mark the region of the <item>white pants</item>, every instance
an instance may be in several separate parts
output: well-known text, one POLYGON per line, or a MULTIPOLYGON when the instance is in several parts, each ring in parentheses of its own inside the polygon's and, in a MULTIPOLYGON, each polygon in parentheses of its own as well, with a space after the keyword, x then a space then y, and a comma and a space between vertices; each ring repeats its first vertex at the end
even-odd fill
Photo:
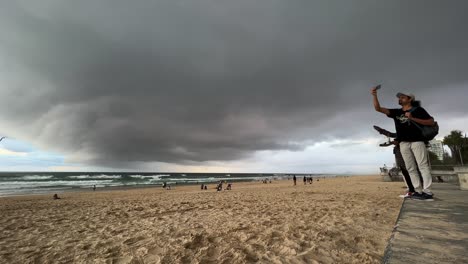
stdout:
POLYGON ((416 192, 421 192, 421 186, 422 185, 422 191, 426 193, 431 194, 432 177, 430 168, 428 160, 429 158, 428 152, 425 143, 421 141, 416 142, 400 142, 400 150, 407 169, 416 192), (423 182, 422 184, 421 184, 419 176, 417 169, 419 168, 423 182))

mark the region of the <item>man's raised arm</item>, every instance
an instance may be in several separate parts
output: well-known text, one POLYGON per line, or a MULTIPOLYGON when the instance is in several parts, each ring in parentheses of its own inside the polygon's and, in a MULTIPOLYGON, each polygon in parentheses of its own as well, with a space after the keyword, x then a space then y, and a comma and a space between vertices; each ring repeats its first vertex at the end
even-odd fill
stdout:
POLYGON ((389 115, 390 113, 389 109, 380 106, 380 105, 377 94, 377 87, 373 87, 371 90, 371 93, 373 97, 373 102, 375 110, 384 114, 389 115))

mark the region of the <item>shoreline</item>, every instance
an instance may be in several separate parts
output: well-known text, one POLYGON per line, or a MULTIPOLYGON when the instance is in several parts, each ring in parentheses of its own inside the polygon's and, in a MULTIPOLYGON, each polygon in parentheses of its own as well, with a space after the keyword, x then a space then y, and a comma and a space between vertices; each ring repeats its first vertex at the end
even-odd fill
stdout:
MULTIPOLYGON (((57 190, 55 190, 44 188, 44 192, 30 193, 8 194, 0 194, 0 198, 11 197, 29 196, 52 195, 56 193, 61 194, 81 192, 93 192, 93 186, 86 187, 75 187, 63 188, 57 187, 57 190)), ((107 186, 98 186, 95 191, 107 191, 122 190, 143 189, 148 188, 152 189, 157 188, 162 188, 162 183, 157 183, 153 184, 143 184, 129 185, 107 186)), ((218 181, 205 181, 201 180, 198 182, 172 182, 168 181, 168 183, 171 187, 176 188, 184 186, 200 186, 200 184, 211 185, 216 185, 218 181)), ((320 176, 316 175, 312 175, 313 179, 333 178, 348 177, 352 177, 357 175, 340 175, 332 174, 330 175, 320 174, 320 176)), ((238 179, 238 178, 234 180, 227 180, 227 182, 233 183, 254 182, 258 182, 262 180, 256 179, 238 179)), ((278 181, 289 180, 282 176, 280 177, 276 176, 276 179, 272 179, 272 181, 278 181)), ((302 179, 303 175, 297 177, 299 183, 299 178, 302 179)), ((270 178, 274 176, 266 176, 263 178, 270 178)), ((292 181, 292 177, 288 179, 292 181)))

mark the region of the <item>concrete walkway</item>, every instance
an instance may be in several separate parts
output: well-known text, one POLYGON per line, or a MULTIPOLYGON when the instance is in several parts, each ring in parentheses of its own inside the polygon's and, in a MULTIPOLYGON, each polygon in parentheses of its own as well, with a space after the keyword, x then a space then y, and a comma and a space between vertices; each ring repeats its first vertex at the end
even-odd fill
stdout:
POLYGON ((468 191, 461 191, 458 186, 452 184, 442 183, 433 183, 434 201, 422 201, 406 199, 403 203, 397 224, 384 256, 383 263, 468 263, 468 191))

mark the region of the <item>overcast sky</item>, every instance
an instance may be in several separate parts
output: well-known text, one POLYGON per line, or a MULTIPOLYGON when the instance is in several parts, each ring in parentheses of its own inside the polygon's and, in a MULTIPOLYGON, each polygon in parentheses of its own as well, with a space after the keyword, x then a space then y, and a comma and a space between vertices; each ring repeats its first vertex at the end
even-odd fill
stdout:
POLYGON ((102 169, 188 171, 373 173, 384 163, 393 163, 391 149, 379 149, 378 143, 385 141, 372 130, 373 123, 393 130, 393 121, 374 111, 369 90, 374 85, 382 83, 381 104, 387 107, 398 107, 395 94, 400 91, 413 92, 426 109, 440 124, 442 137, 455 128, 468 133, 468 35, 466 30, 468 2, 463 0, 435 1, 370 1, 188 0, 165 0, 153 1, 93 0, 65 1, 61 0, 15 1, 0 0, 0 135, 9 137, 0 144, 0 170, 97 170, 102 169))

